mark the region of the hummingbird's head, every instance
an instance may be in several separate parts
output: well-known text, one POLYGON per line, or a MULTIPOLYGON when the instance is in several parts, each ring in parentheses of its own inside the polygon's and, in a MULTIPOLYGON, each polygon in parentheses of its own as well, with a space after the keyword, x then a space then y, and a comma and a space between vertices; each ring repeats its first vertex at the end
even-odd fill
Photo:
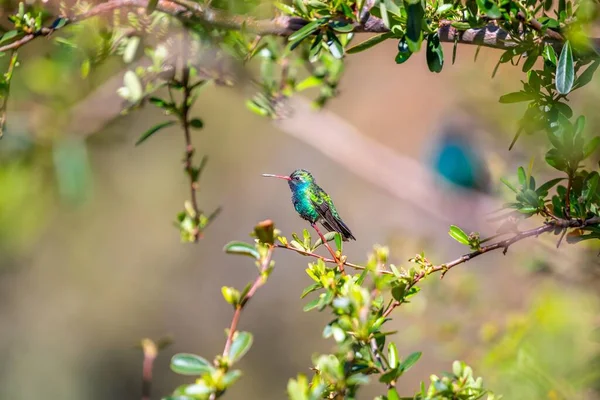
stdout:
POLYGON ((263 174, 263 176, 268 177, 274 177, 287 180, 289 185, 292 190, 298 189, 314 183, 314 179, 311 173, 306 170, 302 169, 298 169, 288 176, 277 175, 269 174, 263 174))

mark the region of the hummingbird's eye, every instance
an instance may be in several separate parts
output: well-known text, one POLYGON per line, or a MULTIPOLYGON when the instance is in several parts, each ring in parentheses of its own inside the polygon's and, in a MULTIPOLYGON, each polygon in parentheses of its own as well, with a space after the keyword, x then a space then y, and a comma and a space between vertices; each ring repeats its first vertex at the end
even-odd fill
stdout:
POLYGON ((298 176, 294 176, 294 178, 293 179, 297 181, 301 180, 300 179, 300 177, 298 176))

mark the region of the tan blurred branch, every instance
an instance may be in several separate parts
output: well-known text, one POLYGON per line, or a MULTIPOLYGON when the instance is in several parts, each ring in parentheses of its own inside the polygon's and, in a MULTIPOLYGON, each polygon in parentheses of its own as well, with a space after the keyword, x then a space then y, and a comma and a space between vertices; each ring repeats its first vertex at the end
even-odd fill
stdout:
MULTIPOLYGON (((156 7, 157 11, 170 15, 184 22, 198 22, 223 28, 251 32, 261 35, 272 35, 289 36, 304 26, 309 22, 301 18, 288 16, 280 16, 270 19, 258 19, 241 15, 233 15, 187 0, 159 0, 156 7)), ((502 49, 514 48, 517 44, 507 32, 492 23, 484 27, 479 28, 459 29, 451 26, 452 21, 441 21, 438 32, 440 41, 473 45, 502 49)), ((94 6, 84 13, 67 18, 64 26, 114 11, 118 9, 133 8, 146 9, 149 0, 111 0, 94 6)), ((380 18, 365 14, 365 18, 353 23, 353 32, 381 33, 390 32, 380 18)), ((37 31, 26 35, 6 45, 0 47, 0 52, 16 49, 28 43, 38 37, 48 36, 56 30, 51 27, 45 27, 37 31)), ((551 31, 545 35, 548 42, 557 42, 560 35, 553 35, 551 31)), ((590 39, 595 43, 596 47, 600 47, 600 39, 590 39)))

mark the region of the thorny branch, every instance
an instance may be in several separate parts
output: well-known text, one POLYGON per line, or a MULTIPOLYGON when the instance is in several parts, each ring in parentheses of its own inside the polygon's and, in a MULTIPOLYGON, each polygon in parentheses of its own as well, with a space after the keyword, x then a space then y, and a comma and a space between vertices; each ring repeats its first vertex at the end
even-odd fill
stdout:
MULTIPOLYGON (((156 7, 156 11, 170 15, 184 22, 199 22, 222 28, 236 30, 243 30, 260 35, 270 35, 289 36, 304 26, 309 22, 301 18, 288 16, 280 16, 270 19, 258 19, 241 15, 232 15, 200 4, 185 0, 159 0, 156 7)), ((517 44, 508 33, 493 23, 480 28, 471 28, 461 30, 451 26, 451 21, 441 21, 438 31, 440 41, 445 42, 467 44, 502 49, 514 48, 517 44)), ((64 26, 114 11, 118 9, 133 8, 146 8, 149 0, 110 0, 95 6, 83 13, 66 19, 64 26)), ((389 31, 381 19, 373 16, 365 12, 361 22, 353 22, 353 32, 384 33, 389 31)), ((28 34, 6 45, 0 47, 0 52, 16 49, 39 37, 48 36, 56 30, 52 27, 45 27, 33 33, 28 34)), ((562 41, 562 35, 548 29, 545 33, 545 42, 554 43, 562 41)), ((526 22, 533 28, 539 27, 539 23, 533 19, 526 22)), ((600 39, 592 39, 596 47, 600 49, 600 39)))

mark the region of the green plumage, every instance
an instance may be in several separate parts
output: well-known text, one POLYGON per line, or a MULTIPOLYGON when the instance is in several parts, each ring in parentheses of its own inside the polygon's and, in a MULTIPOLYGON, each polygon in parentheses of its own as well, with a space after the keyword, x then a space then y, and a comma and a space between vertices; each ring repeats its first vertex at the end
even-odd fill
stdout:
POLYGON ((313 224, 319 222, 329 231, 335 231, 340 233, 344 242, 355 238, 350 230, 342 220, 336 209, 334 204, 329 195, 320 187, 316 183, 312 175, 306 170, 299 169, 293 172, 290 176, 289 185, 292 192, 292 199, 295 209, 302 218, 313 224))

